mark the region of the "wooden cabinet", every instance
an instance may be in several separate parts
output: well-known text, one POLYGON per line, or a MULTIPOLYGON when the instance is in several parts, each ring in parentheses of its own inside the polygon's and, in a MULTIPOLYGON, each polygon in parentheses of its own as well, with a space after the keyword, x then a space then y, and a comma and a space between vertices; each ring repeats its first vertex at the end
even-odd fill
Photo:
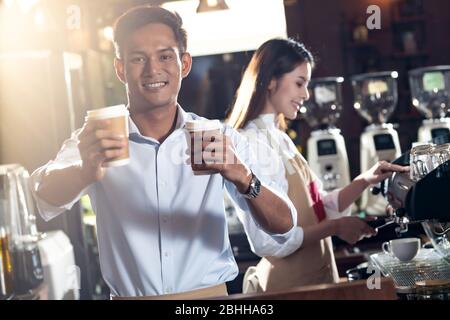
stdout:
POLYGON ((316 285, 293 288, 293 289, 283 291, 267 293, 241 294, 231 295, 225 298, 220 299, 233 300, 396 300, 398 299, 393 281, 389 278, 380 278, 379 287, 378 289, 369 289, 366 280, 363 280, 333 284, 316 285))

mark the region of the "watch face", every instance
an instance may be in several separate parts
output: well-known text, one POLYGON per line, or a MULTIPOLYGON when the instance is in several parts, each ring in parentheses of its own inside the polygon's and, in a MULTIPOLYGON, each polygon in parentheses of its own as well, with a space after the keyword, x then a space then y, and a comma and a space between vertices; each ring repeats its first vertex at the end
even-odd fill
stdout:
POLYGON ((261 188, 261 183, 259 179, 253 174, 252 179, 251 179, 248 192, 245 194, 243 194, 244 197, 250 199, 255 198, 259 195, 261 188))
POLYGON ((255 176, 254 176, 252 180, 252 192, 255 196, 256 197, 260 192, 261 187, 261 183, 259 179, 255 176))

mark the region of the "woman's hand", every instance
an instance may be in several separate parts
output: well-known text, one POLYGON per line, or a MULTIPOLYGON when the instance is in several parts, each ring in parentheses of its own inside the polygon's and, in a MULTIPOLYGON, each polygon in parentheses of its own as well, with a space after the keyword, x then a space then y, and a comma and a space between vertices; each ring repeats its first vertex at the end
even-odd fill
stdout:
POLYGON ((384 180, 390 177, 393 172, 409 172, 409 166, 402 166, 390 163, 386 161, 379 161, 371 168, 365 172, 360 174, 359 178, 363 179, 368 185, 375 184, 384 180))
POLYGON ((367 238, 376 235, 377 232, 371 227, 362 219, 358 217, 354 216, 349 216, 347 217, 342 217, 333 221, 337 222, 336 223, 336 228, 335 235, 342 239, 350 244, 354 244, 360 240, 367 237, 367 238))

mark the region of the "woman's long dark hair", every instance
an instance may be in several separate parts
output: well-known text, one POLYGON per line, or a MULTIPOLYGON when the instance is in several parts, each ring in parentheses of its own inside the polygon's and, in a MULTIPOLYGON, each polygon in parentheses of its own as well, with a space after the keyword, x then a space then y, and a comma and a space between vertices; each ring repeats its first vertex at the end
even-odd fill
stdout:
MULTIPOLYGON (((272 79, 279 79, 285 74, 290 72, 303 63, 307 62, 314 66, 314 59, 311 53, 306 49, 304 45, 292 39, 277 39, 270 39, 260 46, 254 54, 243 75, 241 83, 238 89, 233 107, 227 120, 228 124, 237 129, 244 128, 248 122, 258 117, 265 105, 269 84, 272 79)), ((281 125, 284 125, 284 116, 281 120, 281 125)))

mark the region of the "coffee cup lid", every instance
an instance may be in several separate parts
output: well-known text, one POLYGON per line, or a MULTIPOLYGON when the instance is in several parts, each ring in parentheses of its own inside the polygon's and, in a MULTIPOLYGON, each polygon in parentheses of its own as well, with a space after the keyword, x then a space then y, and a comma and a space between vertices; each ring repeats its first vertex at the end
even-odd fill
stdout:
POLYGON ((129 112, 125 105, 121 104, 123 105, 119 105, 113 106, 97 109, 87 111, 87 119, 102 119, 121 116, 128 116, 129 112))
POLYGON ((213 130, 217 130, 222 128, 222 123, 218 120, 206 120, 201 119, 203 120, 190 120, 186 122, 185 127, 188 131, 202 131, 213 130))

